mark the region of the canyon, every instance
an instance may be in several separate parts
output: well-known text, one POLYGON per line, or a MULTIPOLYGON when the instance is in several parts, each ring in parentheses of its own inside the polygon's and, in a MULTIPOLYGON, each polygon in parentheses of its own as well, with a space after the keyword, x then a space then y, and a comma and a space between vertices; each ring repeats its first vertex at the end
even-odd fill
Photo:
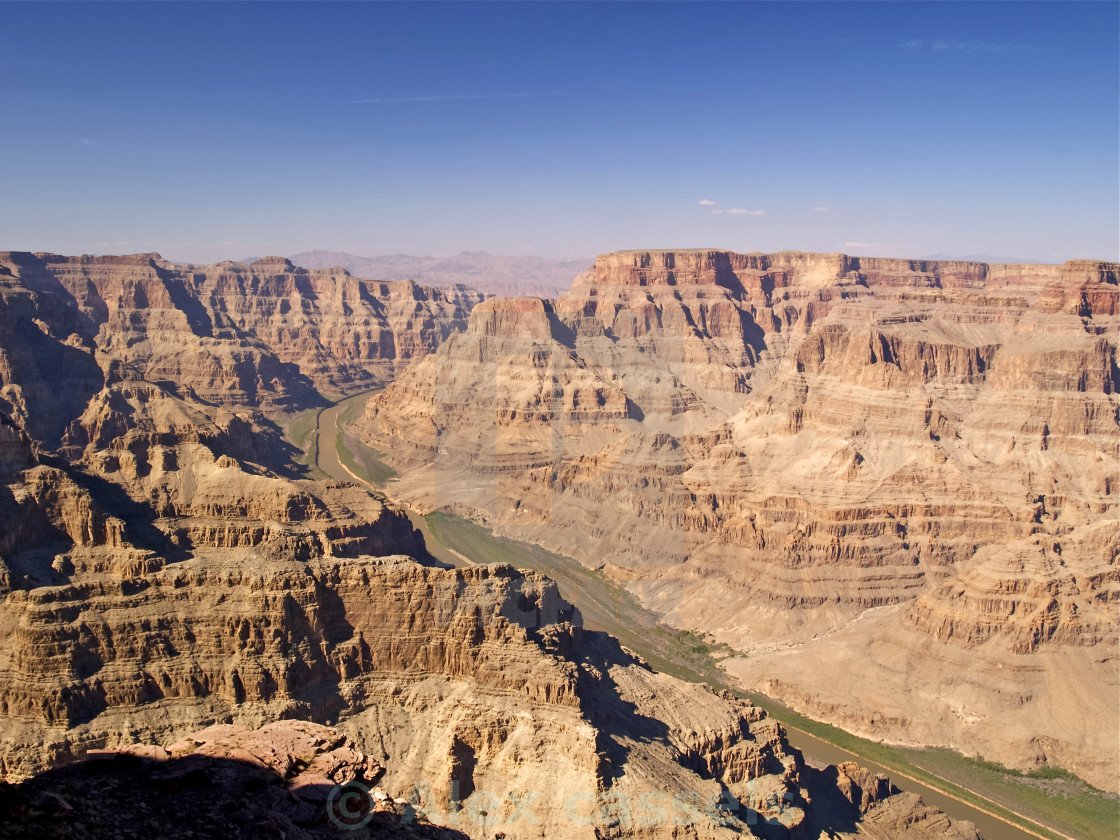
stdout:
MULTIPOLYGON (((658 672, 610 636, 584 628, 579 612, 547 577, 499 564, 452 569, 433 560, 403 512, 357 483, 308 479, 280 425, 297 410, 319 407, 340 394, 393 381, 415 389, 428 361, 484 332, 493 343, 553 336, 575 343, 550 303, 487 301, 472 291, 359 280, 343 270, 304 270, 281 258, 203 266, 175 265, 151 254, 99 258, 4 252, 0 254, 0 690, 0 803, 16 802, 0 818, 10 836, 41 836, 74 820, 101 820, 96 802, 113 802, 175 832, 151 805, 172 792, 188 806, 224 780, 236 795, 226 832, 255 819, 275 836, 324 836, 323 790, 361 779, 428 815, 422 836, 587 837, 978 837, 973 827, 942 814, 856 765, 816 768, 790 747, 780 724, 743 699, 658 672), (44 817, 41 804, 66 803, 44 817)), ((605 432, 585 439, 618 446, 612 430, 642 410, 602 369, 572 353, 557 363, 579 387, 571 396, 568 419, 605 432)), ((402 461, 442 449, 419 424, 391 455, 402 461)), ((520 443, 524 455, 537 446, 536 431, 520 443)), ((719 384, 733 381, 713 365, 719 384)))
POLYGON ((1118 265, 1085 260, 1049 265, 881 259, 795 252, 768 254, 683 250, 603 254, 559 299, 489 299, 473 307, 467 327, 411 366, 369 401, 359 432, 400 473, 389 492, 422 510, 449 510, 600 569, 674 625, 705 633, 738 652, 722 663, 732 675, 812 716, 874 739, 908 745, 941 745, 1024 769, 1047 765, 1067 768, 1105 789, 1117 791, 1118 744, 1100 734, 1118 731, 1120 532, 1115 492, 1119 459, 1118 265))

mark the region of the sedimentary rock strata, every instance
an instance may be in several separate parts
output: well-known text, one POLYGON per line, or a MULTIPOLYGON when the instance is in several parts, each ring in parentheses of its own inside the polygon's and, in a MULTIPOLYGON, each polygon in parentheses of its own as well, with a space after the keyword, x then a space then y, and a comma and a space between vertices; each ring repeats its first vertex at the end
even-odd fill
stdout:
POLYGON ((314 403, 318 392, 334 393, 383 381, 399 366, 430 351, 451 332, 461 328, 470 309, 482 296, 465 290, 444 291, 422 288, 411 282, 381 283, 359 280, 341 269, 308 271, 279 258, 266 258, 249 265, 227 262, 208 266, 176 265, 151 254, 111 257, 62 257, 57 255, 1 252, 0 267, 0 405, 22 422, 38 438, 56 440, 65 424, 105 382, 131 378, 171 383, 212 404, 292 408, 314 403), (60 383, 51 379, 52 370, 66 378, 60 383))
MULTIPOLYGON (((245 828, 321 837, 332 785, 375 779, 385 797, 373 803, 381 836, 652 837, 815 836, 873 818, 825 808, 839 787, 808 770, 775 722, 746 702, 654 672, 605 635, 587 632, 551 580, 501 565, 449 570, 432 563, 406 516, 355 484, 298 479, 277 428, 262 409, 301 407, 322 400, 316 388, 337 389, 390 372, 400 359, 427 354, 469 306, 406 284, 382 293, 340 273, 300 271, 277 259, 196 269, 171 266, 154 257, 81 258, 6 253, 0 260, 0 699, 0 776, 14 780, 49 771, 0 795, 0 826, 11 836, 39 836, 60 828, 41 803, 57 803, 71 830, 114 833, 132 808, 140 836, 170 836, 184 827, 236 836, 245 828), (403 315, 392 331, 394 353, 345 331, 387 315, 395 298, 403 315), (411 808, 447 828, 400 824, 411 808)), ((641 412, 608 372, 573 353, 558 362, 578 391, 561 404, 570 423, 627 423, 641 412)), ((475 323, 503 353, 525 337, 571 344, 574 337, 551 306, 536 303, 482 306, 475 323)), ((509 381, 499 398, 549 405, 556 391, 538 388, 533 367, 509 381)), ((893 798, 916 829, 906 836, 924 837, 921 807, 893 798)), ((950 836, 973 838, 969 825, 953 825, 950 836)))
POLYGON ((769 255, 702 251, 654 251, 605 254, 555 302, 495 299, 475 309, 467 331, 455 335, 370 401, 362 432, 403 474, 393 492, 423 506, 468 512, 496 528, 612 571, 648 604, 679 624, 711 632, 749 655, 731 667, 815 713, 876 737, 948 745, 1022 766, 1055 761, 1115 790, 1116 748, 1091 733, 1117 729, 1117 606, 1120 578, 1116 496, 1120 373, 1116 363, 1118 266, 1082 260, 1059 266, 910 261, 787 252, 769 255), (852 655, 838 658, 826 640, 841 632, 852 655), (1072 692, 1081 698, 1072 712, 1063 700, 1072 692))

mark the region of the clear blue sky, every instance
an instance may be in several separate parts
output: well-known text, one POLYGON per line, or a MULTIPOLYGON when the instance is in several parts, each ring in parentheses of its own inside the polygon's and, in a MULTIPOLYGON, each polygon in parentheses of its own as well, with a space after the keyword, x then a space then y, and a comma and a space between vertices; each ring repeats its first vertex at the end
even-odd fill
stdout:
POLYGON ((982 254, 1057 262, 1083 255, 1117 260, 1120 222, 1120 5, 1116 3, 787 3, 486 4, 288 3, 96 4, 0 3, 0 248, 100 254, 157 250, 170 258, 203 261, 324 248, 368 255, 397 252, 440 255, 465 249, 562 257, 641 247, 719 247, 740 250, 796 249, 885 255, 982 254))

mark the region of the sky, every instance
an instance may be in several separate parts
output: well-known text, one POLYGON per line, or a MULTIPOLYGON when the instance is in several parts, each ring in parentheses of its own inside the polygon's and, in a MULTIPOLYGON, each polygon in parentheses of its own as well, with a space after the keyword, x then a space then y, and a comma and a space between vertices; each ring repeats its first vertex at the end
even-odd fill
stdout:
POLYGON ((466 250, 572 259, 627 248, 721 248, 739 251, 802 250, 885 256, 973 256, 1053 262, 1082 257, 1118 260, 1120 250, 1120 5, 1114 2, 860 3, 175 3, 0 3, 0 228, 0 249, 109 254, 158 251, 170 259, 203 262, 324 249, 366 255, 393 253, 444 255, 466 250))

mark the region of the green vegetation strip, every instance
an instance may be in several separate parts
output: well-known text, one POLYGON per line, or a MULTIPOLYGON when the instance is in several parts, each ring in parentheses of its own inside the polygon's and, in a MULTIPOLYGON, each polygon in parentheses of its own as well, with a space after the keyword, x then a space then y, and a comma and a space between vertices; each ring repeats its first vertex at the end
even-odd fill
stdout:
POLYGON ((306 470, 309 477, 319 479, 328 478, 317 466, 318 460, 318 447, 317 424, 323 409, 319 408, 314 408, 289 416, 281 421, 281 425, 286 429, 287 436, 291 443, 304 453, 297 463, 306 470))
POLYGON ((630 593, 608 580, 601 572, 589 569, 567 558, 531 544, 495 536, 477 524, 450 514, 435 511, 424 518, 434 537, 448 547, 481 564, 498 562, 539 572, 556 580, 563 595, 580 608, 586 628, 608 632, 658 670, 694 682, 716 682, 723 674, 711 656, 709 647, 702 638, 686 631, 679 631, 660 624, 656 615, 641 607, 630 593))
POLYGON ((789 728, 799 730, 877 764, 894 773, 912 779, 1039 835, 1056 840, 1071 836, 1088 840, 1116 840, 1120 817, 1120 803, 1115 796, 1097 790, 1070 774, 1062 774, 1069 794, 1050 794, 1026 785, 1014 785, 1010 780, 1031 778, 990 762, 978 761, 947 750, 927 750, 893 747, 859 737, 833 726, 810 719, 767 697, 749 692, 742 694, 789 728), (998 803, 1008 802, 1010 807, 998 803))
POLYGON ((717 690, 730 690, 758 706, 787 727, 801 731, 996 816, 1012 824, 1052 840, 1069 836, 1091 840, 1117 840, 1120 802, 1116 796, 1098 791, 1075 777, 1057 770, 1025 776, 994 764, 965 757, 947 750, 922 750, 893 747, 858 737, 838 728, 808 718, 765 696, 732 690, 717 659, 735 653, 725 646, 714 646, 697 634, 666 627, 653 612, 642 607, 631 594, 598 572, 585 567, 574 560, 525 542, 495 536, 477 523, 437 511, 424 517, 432 534, 438 541, 479 563, 505 563, 545 574, 557 581, 564 596, 580 608, 587 628, 608 632, 658 670, 688 681, 707 683, 717 690), (1060 776, 1061 790, 1033 786, 1040 776, 1060 776))
POLYGON ((1096 789, 1078 777, 1059 768, 1044 766, 1025 773, 1007 768, 993 762, 963 757, 949 749, 900 749, 912 765, 944 778, 952 778, 957 784, 991 800, 1013 803, 1016 811, 1037 822, 1048 824, 1069 835, 1090 840, 1114 840, 1120 836, 1120 797, 1096 789))

